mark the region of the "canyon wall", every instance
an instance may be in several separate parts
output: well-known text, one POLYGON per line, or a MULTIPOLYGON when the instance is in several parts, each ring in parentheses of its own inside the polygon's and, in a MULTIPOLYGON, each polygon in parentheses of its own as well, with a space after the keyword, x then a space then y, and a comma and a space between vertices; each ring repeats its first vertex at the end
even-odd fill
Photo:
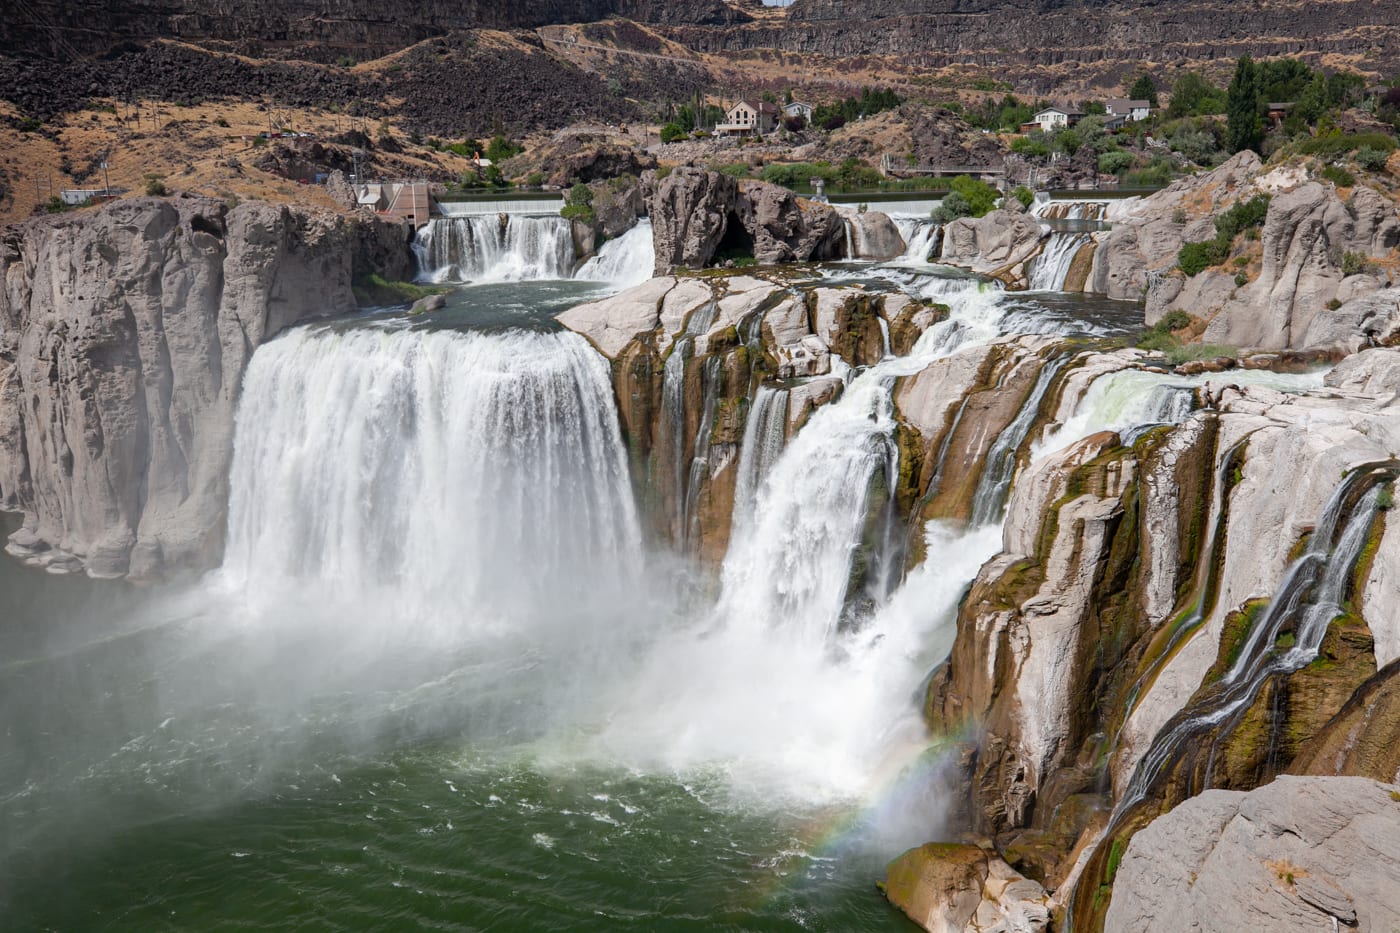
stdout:
POLYGON ((256 346, 293 323, 354 308, 353 283, 372 272, 396 280, 412 273, 404 230, 394 225, 255 202, 230 207, 216 200, 183 198, 122 200, 99 210, 38 219, 4 229, 0 252, 0 506, 24 513, 23 527, 10 539, 9 551, 55 569, 83 569, 95 576, 153 577, 174 569, 215 565, 221 553, 234 416, 242 373, 256 346))
POLYGON ((170 38, 191 42, 251 43, 261 48, 316 46, 337 50, 369 50, 383 54, 453 30, 527 28, 560 23, 592 22, 616 15, 644 22, 686 24, 717 24, 741 22, 748 16, 719 0, 526 0, 522 3, 503 4, 484 0, 465 2, 417 2, 407 5, 388 5, 369 0, 330 3, 325 0, 263 1, 232 6, 200 0, 178 0, 174 3, 133 0, 116 7, 103 3, 35 0, 9 12, 0 22, 0 54, 63 57, 79 52, 102 51, 120 42, 170 38))

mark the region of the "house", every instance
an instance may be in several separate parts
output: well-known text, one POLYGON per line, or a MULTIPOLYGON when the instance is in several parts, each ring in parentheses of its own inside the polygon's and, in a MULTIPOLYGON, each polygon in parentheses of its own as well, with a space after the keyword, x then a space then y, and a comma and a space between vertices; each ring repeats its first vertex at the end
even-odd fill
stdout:
POLYGON ((792 118, 801 117, 805 123, 810 125, 815 107, 809 103, 795 100, 783 107, 783 112, 786 117, 792 118))
POLYGON ((1122 117, 1127 121, 1135 122, 1147 119, 1151 113, 1150 103, 1146 100, 1112 99, 1105 102, 1106 114, 1111 117, 1117 116, 1122 117))
POLYGON ((1128 118, 1122 115, 1109 114, 1104 117, 1103 124, 1105 131, 1110 132, 1117 132, 1125 128, 1128 118))
POLYGON ((1273 125, 1279 125, 1286 119, 1289 113, 1296 105, 1292 102, 1268 102, 1267 107, 1268 117, 1273 125))
POLYGON ((1083 112, 1052 107, 1036 113, 1031 120, 1038 124, 1040 129, 1044 132, 1048 132, 1077 124, 1083 116, 1083 112))
POLYGON ((780 109, 775 103, 759 100, 742 100, 727 112, 723 123, 718 124, 715 128, 716 134, 744 135, 749 134, 766 134, 776 129, 780 109))

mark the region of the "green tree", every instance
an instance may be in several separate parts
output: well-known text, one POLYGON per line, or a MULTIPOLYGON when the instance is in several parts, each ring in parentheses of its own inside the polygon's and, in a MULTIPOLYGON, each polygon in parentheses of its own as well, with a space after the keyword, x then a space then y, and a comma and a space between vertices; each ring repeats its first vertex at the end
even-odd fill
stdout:
POLYGON ((1146 100, 1153 109, 1158 108, 1159 104, 1158 94, 1155 83, 1150 75, 1145 71, 1140 73, 1128 91, 1128 98, 1135 100, 1146 100))
POLYGON ((668 143, 677 140, 686 138, 690 131, 684 126, 677 122, 671 122, 662 127, 660 134, 661 142, 668 143))
POLYGON ((1173 86, 1171 100, 1167 109, 1167 115, 1173 118, 1194 115, 1220 114, 1225 108, 1225 96, 1220 89, 1212 84, 1198 72, 1188 71, 1179 76, 1173 86))
POLYGON ((1236 153, 1249 149, 1259 152, 1262 137, 1262 126, 1259 113, 1257 70, 1251 56, 1245 55, 1238 60, 1234 76, 1227 90, 1227 139, 1229 152, 1236 153))

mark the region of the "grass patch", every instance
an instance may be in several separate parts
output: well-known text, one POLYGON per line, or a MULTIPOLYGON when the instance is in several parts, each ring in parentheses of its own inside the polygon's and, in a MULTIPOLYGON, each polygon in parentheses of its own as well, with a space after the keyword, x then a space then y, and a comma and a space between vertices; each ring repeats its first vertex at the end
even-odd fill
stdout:
POLYGON ((1234 358, 1239 354, 1237 348, 1225 345, 1207 344, 1180 344, 1166 351, 1167 358, 1172 364, 1177 365, 1187 362, 1227 357, 1234 358))
POLYGON ((351 288, 358 304, 362 306, 382 306, 411 303, 425 297, 450 291, 448 286, 423 286, 411 282, 386 280, 376 273, 356 279, 351 288))

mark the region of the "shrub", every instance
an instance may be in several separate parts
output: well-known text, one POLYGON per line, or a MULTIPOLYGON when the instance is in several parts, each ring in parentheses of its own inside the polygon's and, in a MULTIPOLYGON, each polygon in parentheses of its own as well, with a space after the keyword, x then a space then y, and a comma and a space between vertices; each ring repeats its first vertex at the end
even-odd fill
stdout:
POLYGON ((594 222, 596 216, 592 206, 593 192, 586 184, 577 183, 570 189, 566 199, 566 204, 561 210, 560 214, 564 219, 575 220, 590 224, 594 222))
POLYGON ((145 180, 145 193, 149 196, 163 196, 167 194, 167 189, 163 182, 164 175, 154 173, 149 173, 144 176, 145 180))
POLYGON ((1385 133, 1370 133, 1325 135, 1303 141, 1298 147, 1298 153, 1305 155, 1313 155, 1325 159, 1335 158, 1363 148, 1376 149, 1387 153, 1395 150, 1397 146, 1395 139, 1385 133))
POLYGON ((942 199, 940 204, 931 211, 930 216, 934 223, 945 224, 958 218, 970 215, 972 211, 971 206, 963 195, 956 191, 952 191, 942 199))
POLYGON ((1102 153, 1098 158, 1098 171, 1105 174, 1117 174, 1129 168, 1134 163, 1134 158, 1131 153, 1120 150, 1102 153))
POLYGON ((1355 160, 1360 167, 1369 171, 1378 172, 1384 170, 1391 154, 1384 150, 1367 146, 1357 150, 1355 154, 1355 160))
POLYGON ((70 210, 71 206, 65 202, 57 195, 53 195, 45 202, 44 207, 45 212, 49 214, 61 213, 70 210))
POLYGON ((1211 266, 1219 264, 1227 257, 1228 243, 1222 245, 1219 237, 1211 240, 1184 244, 1179 253, 1178 266, 1188 276, 1195 276, 1211 266))
POLYGON ((969 214, 974 217, 981 217, 993 209, 1000 198, 999 190, 986 183, 961 174, 950 181, 949 186, 951 192, 961 195, 966 201, 969 207, 969 214))
POLYGON ((545 177, 543 173, 539 171, 535 171, 526 176, 524 183, 527 187, 536 188, 542 187, 545 181, 545 177))
POLYGON ((1023 207, 1029 208, 1032 204, 1034 200, 1034 192, 1026 186, 1018 186, 1013 190, 1012 196, 1021 203, 1023 207))
POLYGON ((1326 165, 1320 171, 1320 176, 1341 188, 1351 187, 1355 185, 1355 177, 1343 167, 1334 165, 1326 165))
POLYGON ((1338 310, 1342 305, 1340 299, 1334 297, 1326 303, 1326 307, 1330 310, 1338 310))
POLYGON ((498 134, 492 138, 487 146, 485 153, 486 157, 494 163, 504 162, 523 151, 524 147, 502 135, 498 134))
POLYGON ((1013 153, 1031 157, 1044 157, 1049 155, 1051 149, 1043 140, 1029 137, 1020 137, 1012 141, 1010 148, 1013 153))
POLYGON ((746 178, 751 177, 750 169, 748 164, 744 162, 717 165, 712 165, 711 169, 720 173, 732 176, 738 178, 746 178))
POLYGON ((1192 320, 1189 314, 1179 309, 1168 311, 1155 325, 1156 330, 1169 332, 1183 329, 1190 326, 1192 320))
POLYGON ((1136 343, 1136 347, 1152 352, 1167 352, 1179 347, 1179 341, 1167 331, 1152 329, 1142 333, 1136 343))
POLYGON ((1376 267, 1367 255, 1361 252, 1348 251, 1343 254, 1341 268, 1344 276, 1349 276, 1372 272, 1376 267))
POLYGON ((663 143, 667 143, 686 138, 689 134, 688 130, 678 123, 672 122, 663 126, 660 133, 660 138, 663 143))
POLYGON ((222 117, 218 117, 213 121, 216 126, 223 128, 228 128, 229 126, 228 120, 222 117))
POLYGON ((1262 226, 1266 217, 1270 200, 1269 195, 1259 194, 1247 201, 1238 202, 1223 214, 1215 219, 1217 235, 1231 242, 1241 231, 1262 226))
POLYGON ((1238 202, 1214 221, 1217 232, 1212 240, 1183 244, 1178 257, 1178 265, 1186 275, 1193 276, 1210 267, 1222 263, 1227 259, 1234 240, 1241 232, 1255 235, 1267 216, 1269 197, 1265 195, 1257 195, 1247 201, 1238 202))
POLYGON ((1166 351, 1168 360, 1174 365, 1192 361, 1212 359, 1223 357, 1235 357, 1239 354, 1237 348, 1231 346, 1208 344, 1181 344, 1176 347, 1166 351))
POLYGON ((1243 287, 1248 284, 1249 280, 1247 275, 1243 272, 1238 272, 1234 278, 1235 287, 1243 287))

